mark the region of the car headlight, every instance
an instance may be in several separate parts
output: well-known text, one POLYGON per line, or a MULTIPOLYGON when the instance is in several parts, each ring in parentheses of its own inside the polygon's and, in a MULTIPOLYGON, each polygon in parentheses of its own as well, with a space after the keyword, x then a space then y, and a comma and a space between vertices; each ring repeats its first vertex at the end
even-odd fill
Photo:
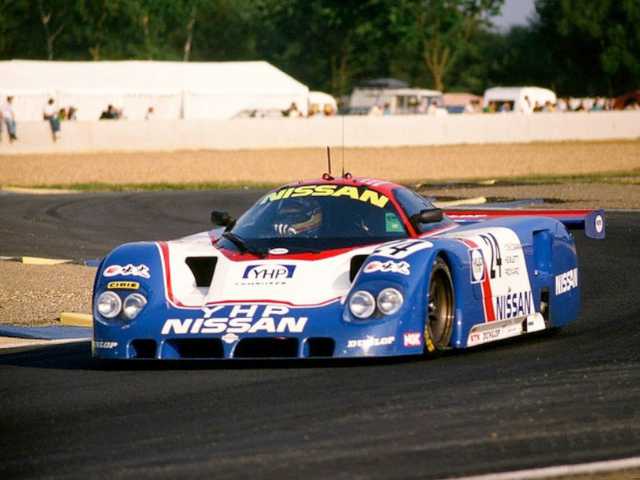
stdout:
POLYGON ((120 312, 122 307, 122 302, 119 296, 115 293, 111 291, 106 291, 100 294, 97 300, 97 309, 100 314, 101 315, 106 318, 113 318, 117 316, 120 312))
POLYGON ((377 305, 380 312, 386 315, 391 315, 395 313, 402 307, 404 299, 401 293, 397 289, 393 288, 385 288, 378 294, 377 299, 377 305))
POLYGON ((147 302, 146 298, 140 293, 134 293, 127 296, 124 301, 122 310, 124 315, 127 319, 131 320, 135 319, 145 306, 146 306, 147 302))
POLYGON ((372 294, 364 290, 359 290, 352 295, 349 301, 349 309, 354 316, 361 319, 365 319, 369 317, 374 313, 376 304, 375 300, 372 294))

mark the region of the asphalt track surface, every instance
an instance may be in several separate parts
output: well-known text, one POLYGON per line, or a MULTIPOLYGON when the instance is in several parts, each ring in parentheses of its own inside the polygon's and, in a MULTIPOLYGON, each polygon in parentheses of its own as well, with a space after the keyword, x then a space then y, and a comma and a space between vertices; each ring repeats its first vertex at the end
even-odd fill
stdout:
MULTIPOLYGON (((558 333, 520 339, 438 358, 391 361, 300 363, 236 363, 138 364, 125 368, 104 368, 92 362, 88 345, 61 346, 0 356, 0 478, 267 478, 340 478, 430 479, 640 456, 640 318, 638 276, 640 269, 640 213, 610 213, 606 241, 591 241, 577 233, 584 310, 579 321, 558 333)), ((80 258, 99 257, 121 241, 170 238, 206 229, 210 209, 221 207, 237 214, 257 197, 254 191, 78 195, 56 197, 0 195, 0 255, 39 255, 80 258)))

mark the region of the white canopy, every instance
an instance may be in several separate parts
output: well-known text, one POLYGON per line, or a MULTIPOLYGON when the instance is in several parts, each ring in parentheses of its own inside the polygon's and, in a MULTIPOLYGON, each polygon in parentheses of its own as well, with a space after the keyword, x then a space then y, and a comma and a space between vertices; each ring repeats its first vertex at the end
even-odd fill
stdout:
POLYGON ((124 117, 132 119, 142 119, 150 106, 154 108, 156 118, 174 119, 179 118, 229 118, 244 109, 285 109, 294 101, 300 110, 306 113, 309 88, 268 63, 263 61, 243 62, 175 62, 141 61, 67 62, 11 60, 0 62, 0 94, 3 100, 8 95, 14 95, 14 110, 18 121, 41 120, 43 107, 49 98, 54 98, 58 107, 75 106, 79 120, 96 120, 109 104, 123 110, 124 117))

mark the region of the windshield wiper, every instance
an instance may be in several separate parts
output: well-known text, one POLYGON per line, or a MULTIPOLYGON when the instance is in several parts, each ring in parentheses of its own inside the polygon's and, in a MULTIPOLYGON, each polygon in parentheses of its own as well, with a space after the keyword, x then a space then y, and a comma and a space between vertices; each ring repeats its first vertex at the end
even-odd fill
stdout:
POLYGON ((239 249, 242 254, 246 252, 251 253, 260 257, 264 257, 266 253, 258 249, 252 247, 243 239, 235 234, 231 232, 224 232, 221 236, 227 239, 232 243, 239 249))

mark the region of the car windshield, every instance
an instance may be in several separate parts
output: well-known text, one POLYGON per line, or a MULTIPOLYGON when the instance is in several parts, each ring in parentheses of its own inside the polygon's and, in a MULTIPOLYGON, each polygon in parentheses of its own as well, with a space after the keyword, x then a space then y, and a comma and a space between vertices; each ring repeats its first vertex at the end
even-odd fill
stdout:
POLYGON ((243 241, 246 251, 263 252, 275 248, 284 248, 290 251, 319 251, 336 248, 342 248, 383 242, 407 236, 405 228, 394 206, 388 197, 381 193, 363 186, 321 184, 286 187, 270 192, 262 198, 240 217, 230 232, 234 237, 235 242, 227 236, 223 240, 225 246, 232 244, 238 247, 238 237, 243 241))

